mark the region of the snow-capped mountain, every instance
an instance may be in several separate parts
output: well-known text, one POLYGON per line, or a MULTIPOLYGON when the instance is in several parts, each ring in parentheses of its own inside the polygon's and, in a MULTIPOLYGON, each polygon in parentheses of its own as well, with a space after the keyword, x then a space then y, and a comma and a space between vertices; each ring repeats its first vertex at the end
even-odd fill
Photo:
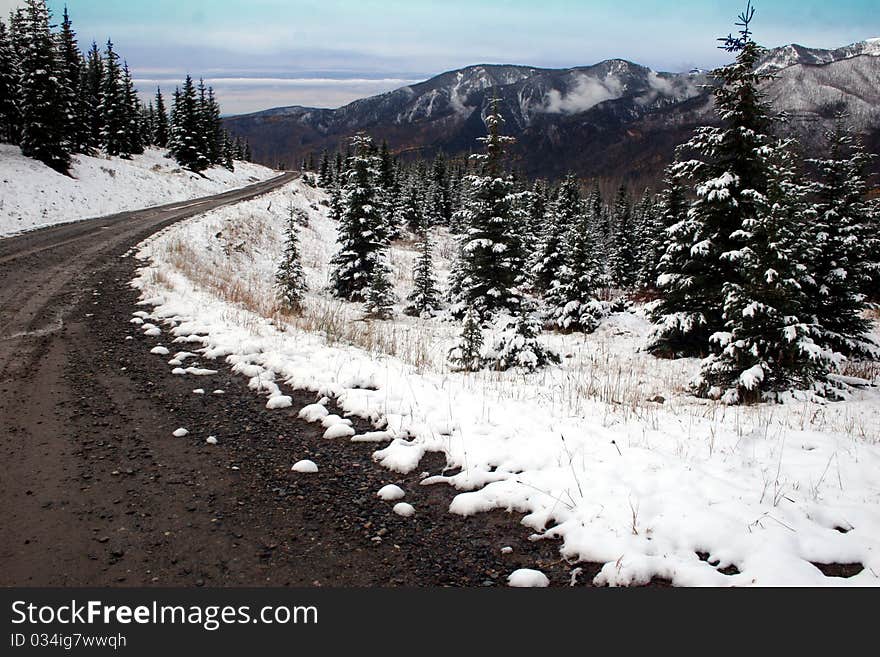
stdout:
MULTIPOLYGON (((478 65, 444 73, 427 81, 354 102, 336 110, 289 107, 226 119, 227 125, 233 132, 248 138, 259 161, 295 166, 309 154, 334 149, 352 134, 364 130, 399 153, 465 153, 477 148, 476 138, 485 134, 484 118, 490 102, 497 95, 506 122, 505 131, 518 139, 513 156, 528 174, 554 177, 570 170, 585 176, 652 178, 671 157, 675 146, 685 140, 694 126, 713 120, 710 87, 712 79, 706 72, 696 69, 687 73, 660 73, 626 60, 612 59, 590 66, 563 69, 549 69, 509 65, 478 65)), ((786 113, 808 149, 814 147, 837 110, 846 109, 871 146, 880 145, 880 39, 872 39, 834 50, 810 49, 795 44, 767 51, 759 69, 775 76, 764 89, 775 110, 786 113)))

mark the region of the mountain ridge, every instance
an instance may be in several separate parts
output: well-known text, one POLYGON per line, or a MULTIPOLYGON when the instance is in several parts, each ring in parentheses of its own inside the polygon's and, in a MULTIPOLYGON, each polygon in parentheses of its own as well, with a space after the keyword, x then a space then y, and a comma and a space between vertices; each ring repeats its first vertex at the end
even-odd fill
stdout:
MULTIPOLYGON (((484 117, 492 96, 498 94, 506 131, 519 139, 512 153, 515 164, 529 176, 556 177, 570 170, 583 177, 654 178, 671 158, 675 145, 685 140, 695 126, 713 120, 710 90, 712 78, 702 70, 683 73, 660 72, 623 58, 613 58, 590 65, 567 68, 548 68, 511 64, 477 64, 440 73, 432 78, 332 109, 287 106, 223 119, 230 131, 249 139, 257 161, 295 166, 309 155, 336 149, 357 132, 366 131, 378 140, 386 140, 394 152, 465 154, 477 148, 476 138, 485 135, 484 117)), ((849 110, 856 128, 870 143, 880 144, 880 39, 869 39, 835 49, 813 49, 794 44, 767 50, 757 70, 775 74, 763 88, 775 110, 795 116, 792 128, 811 150, 837 110, 849 110)))

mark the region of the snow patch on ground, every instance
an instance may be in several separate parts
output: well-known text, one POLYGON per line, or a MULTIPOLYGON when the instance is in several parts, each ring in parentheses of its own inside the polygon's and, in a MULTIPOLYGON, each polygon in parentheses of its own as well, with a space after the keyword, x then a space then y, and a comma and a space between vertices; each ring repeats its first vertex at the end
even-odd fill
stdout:
POLYGON ((309 474, 318 473, 318 467, 313 461, 309 460, 301 460, 292 466, 292 471, 300 473, 309 474))
POLYGON ((530 569, 521 569, 512 573, 508 578, 508 583, 510 587, 529 588, 539 588, 548 587, 550 582, 546 575, 539 571, 530 569))
POLYGON ((390 484, 385 486, 377 492, 377 497, 382 500, 387 501, 394 501, 402 499, 405 497, 405 492, 397 485, 390 484))

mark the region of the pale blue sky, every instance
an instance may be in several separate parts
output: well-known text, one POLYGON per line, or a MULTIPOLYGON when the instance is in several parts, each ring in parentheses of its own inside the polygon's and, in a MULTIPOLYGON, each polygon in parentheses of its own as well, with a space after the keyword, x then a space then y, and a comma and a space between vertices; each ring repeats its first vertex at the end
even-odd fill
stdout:
MULTIPOLYGON (((475 63, 515 63, 551 67, 586 65, 611 57, 621 57, 665 71, 717 65, 726 59, 713 40, 731 30, 734 18, 746 2, 739 0, 680 0, 676 2, 637 0, 447 0, 440 2, 398 0, 66 0, 82 42, 112 37, 144 86, 190 73, 212 79, 228 113, 289 104, 337 106, 354 98, 383 91, 454 68, 475 63)), ((757 0, 756 38, 767 47, 794 42, 809 46, 834 47, 880 35, 879 0, 757 0)), ((59 15, 65 0, 50 0, 49 4, 59 15)), ((3 14, 16 0, 0 0, 3 14)))

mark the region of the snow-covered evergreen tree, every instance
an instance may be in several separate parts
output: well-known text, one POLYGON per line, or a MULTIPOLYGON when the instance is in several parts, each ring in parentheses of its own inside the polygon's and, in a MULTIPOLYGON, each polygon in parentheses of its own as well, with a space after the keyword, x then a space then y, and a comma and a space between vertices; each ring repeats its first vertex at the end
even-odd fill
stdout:
POLYGON ((20 72, 18 59, 6 24, 0 19, 0 141, 18 144, 20 137, 20 115, 18 105, 16 101, 19 93, 20 72))
POLYGON ((139 155, 145 151, 142 121, 141 104, 136 91, 128 64, 124 61, 122 76, 122 87, 125 118, 125 123, 123 156, 139 155))
POLYGON ((274 279, 279 302, 284 309, 291 312, 298 312, 302 307, 304 296, 308 289, 302 264, 296 213, 292 205, 288 210, 288 217, 285 232, 285 239, 283 255, 274 279))
POLYGON ((801 231, 804 224, 805 190, 799 182, 791 154, 784 143, 764 150, 769 178, 765 195, 756 193, 752 198, 755 213, 743 220, 742 228, 731 237, 737 247, 722 256, 737 270, 738 276, 722 286, 724 328, 710 338, 717 351, 704 360, 700 376, 694 384, 697 394, 731 403, 754 403, 774 398, 781 392, 809 389, 824 385, 826 375, 835 358, 834 353, 817 345, 811 337, 814 331, 810 312, 814 302, 806 295, 807 267, 801 262, 804 255, 801 231))
POLYGON ((372 264, 364 308, 368 316, 379 319, 388 319, 394 316, 394 303, 397 301, 392 280, 393 273, 388 261, 387 250, 383 248, 370 255, 372 264))
POLYGON ((165 148, 169 145, 170 130, 166 105, 161 88, 157 88, 155 103, 155 119, 153 137, 153 143, 159 148, 165 148))
POLYGON ((130 128, 129 119, 130 108, 126 101, 126 90, 123 83, 122 70, 119 61, 119 56, 114 50, 112 41, 108 40, 105 53, 104 74, 101 93, 102 104, 101 111, 103 119, 101 141, 104 148, 108 155, 126 157, 130 155, 128 148, 128 132, 130 128))
POLYGON ((680 180, 668 167, 664 179, 664 189, 656 203, 650 221, 646 216, 644 235, 645 240, 642 253, 639 287, 644 290, 656 291, 658 279, 661 274, 661 262, 667 251, 670 238, 669 229, 682 223, 686 218, 689 206, 685 190, 680 180))
POLYGON ((440 295, 438 290, 433 260, 433 251, 428 230, 423 230, 420 239, 419 251, 420 255, 414 268, 413 277, 414 287, 407 299, 409 303, 405 310, 406 314, 417 317, 430 316, 439 309, 440 301, 440 295))
POLYGON ((104 102, 103 98, 104 88, 105 67, 103 58, 97 45, 94 41, 87 55, 83 75, 83 81, 81 86, 84 106, 86 110, 87 131, 87 146, 89 151, 96 151, 104 147, 104 102))
POLYGON ((619 288, 629 289, 634 285, 637 273, 636 262, 637 262, 633 220, 632 206, 626 186, 621 184, 616 198, 613 210, 613 220, 614 232, 610 251, 609 268, 613 285, 619 288))
POLYGON ((534 288, 543 294, 549 292, 557 283, 567 255, 568 237, 578 220, 584 213, 579 184, 573 176, 569 176, 561 183, 554 200, 546 213, 545 235, 540 247, 538 259, 532 270, 534 288))
POLYGON ((453 371, 462 371, 475 372, 480 370, 483 366, 482 351, 484 340, 478 311, 470 307, 465 311, 463 326, 463 330, 458 343, 448 354, 448 361, 453 371))
POLYGON ((736 62, 713 72, 720 84, 714 89, 715 107, 721 126, 701 127, 685 146, 685 152, 694 153, 694 159, 678 163, 674 169, 676 178, 695 182, 696 198, 684 220, 668 229, 669 245, 661 263, 661 274, 657 281, 663 297, 654 309, 653 317, 657 325, 647 347, 652 353, 671 357, 705 355, 711 351, 710 336, 724 330, 724 285, 739 282, 739 268, 724 255, 737 249, 734 237, 746 222, 756 219, 756 200, 766 195, 768 174, 765 150, 769 143, 770 119, 759 84, 768 76, 756 70, 764 50, 753 40, 749 25, 754 11, 751 5, 741 17, 739 37, 729 36, 722 47, 736 55, 736 62))
POLYGON ((372 277, 374 264, 378 261, 375 255, 387 246, 383 239, 384 218, 377 197, 378 158, 372 153, 372 139, 360 133, 351 140, 356 153, 350 158, 350 165, 343 175, 345 179, 340 198, 338 235, 339 251, 331 261, 333 269, 331 285, 335 295, 340 298, 355 301, 363 301, 372 277))
POLYGON ((82 70, 84 66, 83 57, 79 49, 75 32, 65 5, 60 31, 57 35, 57 45, 62 74, 64 78, 65 108, 59 113, 64 124, 63 129, 69 140, 72 151, 80 153, 89 151, 88 119, 84 95, 81 88, 83 77, 82 70))
POLYGON ((515 186, 511 176, 504 171, 503 160, 505 149, 515 140, 501 134, 502 119, 496 98, 486 120, 489 135, 479 140, 485 144, 486 154, 472 156, 481 163, 481 172, 468 177, 470 192, 467 205, 462 214, 463 232, 459 240, 459 251, 451 279, 451 291, 454 302, 461 308, 472 307, 482 316, 501 310, 515 312, 518 307, 520 296, 517 285, 523 274, 523 258, 519 230, 526 223, 514 201, 515 186))
POLYGON ((19 89, 18 102, 22 131, 20 145, 22 154, 40 161, 61 173, 67 173, 70 165, 71 141, 64 128, 69 126, 69 91, 66 86, 63 68, 58 55, 54 38, 50 30, 50 14, 44 0, 26 0, 21 31, 24 52, 19 58, 19 89))
POLYGON ((170 143, 170 151, 180 165, 198 173, 211 165, 204 151, 204 139, 201 129, 198 98, 195 84, 191 76, 187 75, 183 88, 175 93, 175 100, 172 115, 172 119, 170 143))
POLYGON ((878 260, 876 226, 872 220, 866 198, 867 188, 865 170, 870 159, 847 126, 845 115, 838 115, 834 131, 827 135, 827 156, 810 162, 818 169, 819 178, 813 189, 816 199, 812 220, 806 224, 806 236, 811 247, 809 262, 813 280, 811 299, 818 326, 817 341, 847 356, 880 357, 877 347, 866 335, 872 324, 863 314, 868 307, 866 293, 870 288, 874 264, 878 260))
POLYGON ((557 275, 545 297, 549 310, 549 319, 557 328, 568 331, 582 331, 588 333, 594 331, 602 318, 607 312, 607 307, 598 300, 598 292, 605 282, 600 249, 596 239, 594 218, 587 213, 582 205, 578 214, 572 218, 573 224, 567 235, 563 249, 564 257, 557 275))
POLYGON ((517 317, 512 320, 505 320, 506 325, 488 353, 484 354, 484 362, 497 370, 502 371, 517 367, 531 372, 549 364, 557 364, 561 362, 560 356, 539 342, 541 323, 531 303, 523 300, 517 317))

